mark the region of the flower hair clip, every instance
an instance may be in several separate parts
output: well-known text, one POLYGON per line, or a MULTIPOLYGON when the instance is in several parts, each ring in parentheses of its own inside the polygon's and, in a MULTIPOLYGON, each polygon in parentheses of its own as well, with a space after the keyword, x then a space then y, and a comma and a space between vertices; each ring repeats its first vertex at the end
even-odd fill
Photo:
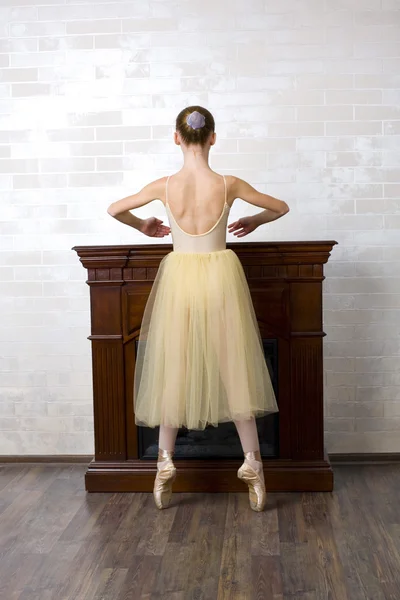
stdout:
POLYGON ((201 113, 197 111, 194 111, 188 115, 186 119, 186 123, 191 127, 194 129, 198 129, 204 127, 205 123, 205 117, 201 113))

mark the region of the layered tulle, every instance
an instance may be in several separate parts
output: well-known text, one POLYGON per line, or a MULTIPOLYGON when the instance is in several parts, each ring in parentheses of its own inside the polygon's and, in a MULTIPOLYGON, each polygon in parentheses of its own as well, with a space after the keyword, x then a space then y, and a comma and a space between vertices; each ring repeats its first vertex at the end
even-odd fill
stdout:
POLYGON ((153 427, 162 424, 173 427, 185 426, 190 429, 203 429, 209 424, 215 426, 219 423, 277 412, 278 408, 263 351, 260 333, 246 278, 240 261, 231 249, 209 252, 171 252, 162 259, 144 311, 137 352, 134 380, 134 407, 136 424, 153 427))

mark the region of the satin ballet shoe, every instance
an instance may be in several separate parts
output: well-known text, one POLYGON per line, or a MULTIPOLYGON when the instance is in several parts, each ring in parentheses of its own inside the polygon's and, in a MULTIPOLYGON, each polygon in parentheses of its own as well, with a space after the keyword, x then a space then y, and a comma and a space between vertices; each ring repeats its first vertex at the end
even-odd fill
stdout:
POLYGON ((158 509, 163 509, 169 506, 172 494, 172 484, 176 477, 176 469, 172 461, 173 453, 165 450, 159 450, 162 460, 159 458, 157 466, 158 470, 154 483, 153 494, 155 503, 158 509), (166 463, 161 469, 158 464, 166 461, 166 463))
POLYGON ((245 461, 238 470, 237 475, 239 479, 243 481, 248 485, 250 506, 253 511, 263 511, 266 503, 267 498, 264 479, 264 475, 262 469, 259 474, 246 460, 259 462, 261 461, 256 461, 254 452, 244 452, 245 461))

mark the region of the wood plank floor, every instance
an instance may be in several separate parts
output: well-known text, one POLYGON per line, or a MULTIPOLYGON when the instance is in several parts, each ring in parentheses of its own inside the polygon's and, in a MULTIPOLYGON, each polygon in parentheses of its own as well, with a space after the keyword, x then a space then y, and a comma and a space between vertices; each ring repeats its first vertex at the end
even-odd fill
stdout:
POLYGON ((175 494, 170 509, 158 511, 149 493, 87 493, 84 489, 85 465, 61 465, 4 464, 0 469, 0 600, 375 600, 400 600, 400 464, 334 466, 335 490, 331 493, 270 493, 266 512, 255 513, 248 508, 248 494, 175 494))

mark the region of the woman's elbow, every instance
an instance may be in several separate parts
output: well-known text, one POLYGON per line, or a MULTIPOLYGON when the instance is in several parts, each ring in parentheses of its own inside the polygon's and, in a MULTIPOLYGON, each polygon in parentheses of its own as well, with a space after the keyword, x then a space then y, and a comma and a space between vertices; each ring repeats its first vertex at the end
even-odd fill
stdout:
POLYGON ((290 209, 287 203, 283 201, 282 202, 281 214, 283 215, 287 214, 290 210, 290 209))

